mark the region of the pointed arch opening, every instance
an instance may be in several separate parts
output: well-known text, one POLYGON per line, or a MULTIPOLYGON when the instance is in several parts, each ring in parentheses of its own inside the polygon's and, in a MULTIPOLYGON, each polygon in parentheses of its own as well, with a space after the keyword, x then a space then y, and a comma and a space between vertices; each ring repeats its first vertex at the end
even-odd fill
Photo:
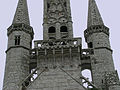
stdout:
POLYGON ((47 8, 49 9, 50 8, 50 4, 48 2, 47 4, 47 8))
POLYGON ((65 26, 61 26, 60 28, 60 32, 68 32, 68 28, 65 26))
MULTIPOLYGON (((91 82, 92 80, 92 74, 90 70, 88 69, 84 69, 81 73, 83 74, 81 75, 87 79, 87 80, 91 82)), ((83 81, 82 79, 83 85, 84 86, 87 88, 93 88, 91 87, 87 87, 89 86, 88 83, 86 83, 84 79, 83 81)))
POLYGON ((56 28, 52 26, 53 27, 49 27, 48 32, 49 33, 55 33, 56 32, 56 28))

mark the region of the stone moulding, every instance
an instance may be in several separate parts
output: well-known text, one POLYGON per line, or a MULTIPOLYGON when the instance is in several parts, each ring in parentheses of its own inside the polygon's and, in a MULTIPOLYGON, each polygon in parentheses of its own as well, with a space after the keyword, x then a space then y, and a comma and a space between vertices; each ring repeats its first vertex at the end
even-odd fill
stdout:
POLYGON ((105 79, 106 83, 108 86, 115 85, 120 85, 120 84, 117 71, 108 71, 110 72, 105 72, 105 79))
POLYGON ((38 48, 59 48, 57 47, 61 48, 64 47, 62 48, 69 47, 74 47, 81 46, 81 41, 82 43, 81 38, 74 38, 72 39, 62 39, 58 40, 60 39, 54 40, 40 40, 34 41, 34 45, 36 45, 33 47, 38 48))
POLYGON ((103 25, 94 25, 92 26, 87 28, 84 32, 85 39, 86 41, 88 37, 94 33, 98 33, 102 32, 108 35, 109 37, 109 28, 103 25))
POLYGON ((8 37, 13 31, 23 31, 30 34, 33 40, 34 33, 33 28, 31 26, 21 23, 15 23, 17 24, 13 24, 6 30, 8 30, 7 33, 8 37))
POLYGON ((16 46, 12 46, 5 51, 7 53, 10 49, 15 48, 23 48, 27 50, 29 50, 31 49, 20 45, 16 46))

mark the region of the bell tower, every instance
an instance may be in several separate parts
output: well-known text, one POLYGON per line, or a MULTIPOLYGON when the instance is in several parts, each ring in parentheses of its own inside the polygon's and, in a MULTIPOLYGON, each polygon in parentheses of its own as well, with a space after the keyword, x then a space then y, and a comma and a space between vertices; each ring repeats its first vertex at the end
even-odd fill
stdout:
POLYGON ((28 59, 29 55, 29 51, 32 47, 32 43, 33 37, 34 34, 33 29, 30 25, 29 17, 28 13, 27 2, 26 0, 19 0, 15 15, 11 26, 7 29, 8 43, 7 49, 6 52, 6 62, 5 71, 4 80, 3 89, 1 90, 20 90, 18 86, 18 85, 29 73, 29 61, 28 59))
POLYGON ((43 27, 43 36, 44 40, 53 39, 62 39, 69 38, 73 38, 73 33, 72 22, 71 13, 70 4, 70 0, 44 0, 44 12, 43 27))
POLYGON ((119 80, 118 76, 117 71, 115 71, 113 60, 112 54, 113 50, 111 48, 109 38, 109 28, 104 25, 103 21, 97 6, 95 0, 89 0, 88 17, 88 21, 87 28, 84 33, 85 39, 87 43, 88 47, 89 48, 93 48, 94 50, 94 54, 93 58, 91 55, 91 68, 93 80, 93 83, 101 90, 119 90, 120 88, 119 86, 117 86, 119 82, 119 80))

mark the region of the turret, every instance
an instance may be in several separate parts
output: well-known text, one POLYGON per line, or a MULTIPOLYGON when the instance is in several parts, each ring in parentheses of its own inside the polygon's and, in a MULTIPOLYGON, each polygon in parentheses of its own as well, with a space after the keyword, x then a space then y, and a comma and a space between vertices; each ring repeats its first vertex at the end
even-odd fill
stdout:
MULTIPOLYGON (((90 62, 92 62, 91 66, 92 76, 93 82, 100 90, 104 89, 102 90, 109 90, 105 87, 111 85, 111 87, 114 83, 113 81, 111 84, 107 83, 111 80, 108 79, 108 81, 105 79, 108 78, 112 78, 109 76, 106 77, 106 76, 109 72, 112 77, 112 72, 113 73, 117 76, 117 74, 114 67, 112 53, 113 52, 110 45, 109 36, 109 28, 104 25, 102 18, 100 14, 97 6, 95 0, 89 0, 88 17, 88 21, 87 28, 84 33, 85 39, 87 43, 88 47, 89 48, 93 48, 94 50, 94 55, 91 59, 92 61, 90 62)), ((117 78, 118 81, 118 77, 114 77, 115 79, 117 78)), ((113 89, 116 90, 118 89, 113 89)), ((112 89, 108 89, 110 90, 112 89)))
POLYGON ((32 27, 30 25, 29 17, 28 13, 27 2, 26 0, 19 0, 17 8, 13 21, 12 25, 9 27, 7 32, 8 38, 8 46, 6 52, 6 63, 4 79, 4 83, 3 90, 19 90, 19 84, 29 73, 29 51, 32 47, 32 43, 33 35, 34 35, 32 27))

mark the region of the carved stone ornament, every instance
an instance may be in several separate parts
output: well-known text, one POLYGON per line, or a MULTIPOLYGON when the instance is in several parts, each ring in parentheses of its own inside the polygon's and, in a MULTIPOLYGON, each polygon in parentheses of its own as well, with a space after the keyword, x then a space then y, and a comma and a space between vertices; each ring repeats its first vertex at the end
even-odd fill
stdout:
POLYGON ((117 71, 113 71, 109 72, 106 72, 105 74, 106 84, 109 86, 113 85, 117 85, 120 84, 118 76, 117 71))

